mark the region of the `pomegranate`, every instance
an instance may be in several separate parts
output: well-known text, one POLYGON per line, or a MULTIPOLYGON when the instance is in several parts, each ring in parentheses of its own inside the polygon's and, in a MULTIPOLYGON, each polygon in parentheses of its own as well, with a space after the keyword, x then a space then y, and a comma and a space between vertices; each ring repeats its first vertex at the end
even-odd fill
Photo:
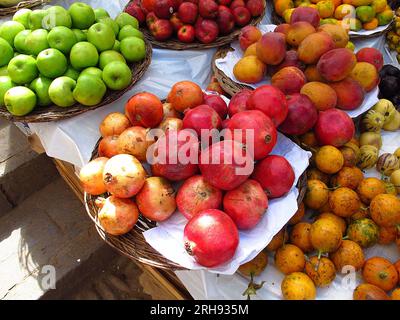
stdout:
POLYGON ((160 124, 158 128, 159 128, 165 132, 169 130, 173 130, 177 131, 181 130, 183 126, 183 122, 181 119, 177 118, 174 118, 170 117, 172 118, 167 118, 163 120, 160 124))
POLYGON ((263 85, 253 91, 246 104, 247 109, 252 110, 259 110, 261 111, 271 118, 275 126, 279 126, 285 119, 287 115, 288 111, 288 107, 286 99, 284 94, 278 89, 270 85, 263 85))
POLYGON ((108 192, 117 197, 122 198, 130 198, 137 194, 142 187, 145 181, 146 173, 140 162, 132 155, 123 154, 119 154, 108 160, 104 168, 103 175, 103 180, 108 192))
POLYGON ((99 127, 99 130, 102 136, 103 137, 115 135, 119 135, 125 130, 131 126, 131 124, 128 118, 123 114, 118 112, 114 112, 109 114, 104 118, 99 127))
POLYGON ((234 255, 239 243, 239 236, 237 227, 229 216, 225 213, 216 209, 209 209, 201 212, 193 217, 186 225, 184 229, 184 246, 189 255, 193 256, 196 261, 201 265, 207 267, 214 267, 229 261, 234 255))
POLYGON ((352 139, 355 133, 355 127, 353 122, 349 115, 345 112, 341 110, 337 109, 330 109, 325 111, 319 112, 318 119, 314 129, 316 137, 320 145, 331 145, 337 147, 341 147, 352 139))
POLYGON ((295 174, 292 167, 288 161, 284 157, 277 155, 271 155, 256 164, 254 172, 252 176, 253 179, 259 182, 261 186, 264 190, 269 198, 277 198, 282 196, 288 192, 292 188, 295 178, 295 174))
POLYGON ((146 161, 146 153, 148 148, 154 141, 147 137, 147 130, 144 128, 139 126, 135 126, 127 129, 120 135, 117 142, 119 154, 129 154, 135 156, 138 160, 142 161, 146 161))
POLYGON ((313 128, 317 120, 318 116, 317 110, 310 99, 306 95, 300 94, 293 94, 287 97, 288 107, 288 114, 284 122, 279 126, 279 130, 284 133, 290 135, 301 135, 307 132, 313 128))
POLYGON ((109 159, 105 157, 100 157, 91 161, 83 167, 80 171, 79 177, 83 188, 86 193, 93 195, 98 195, 102 194, 106 192, 106 187, 102 179, 104 168, 106 164, 109 159))
POLYGON ((252 158, 249 153, 246 152, 242 144, 236 141, 227 140, 226 140, 213 144, 201 152, 199 168, 205 180, 215 187, 224 190, 231 190, 235 188, 245 181, 251 174, 254 168, 254 163, 252 158))
POLYGON ((200 212, 209 209, 217 209, 221 206, 222 200, 222 192, 218 189, 214 187, 205 180, 203 176, 199 175, 191 177, 184 182, 178 191, 176 198, 177 205, 178 209, 188 220, 200 212))
POLYGON ((157 127, 163 118, 163 105, 159 98, 153 94, 145 92, 143 92, 135 95, 130 98, 125 105, 125 114, 129 119, 132 125, 145 127, 146 128, 150 127, 151 128, 157 127))
POLYGON ((197 137, 189 130, 183 130, 178 131, 170 130, 165 133, 155 144, 151 146, 153 158, 151 160, 151 168, 153 175, 164 177, 172 181, 177 181, 186 179, 194 175, 198 170, 198 157, 199 143, 197 137))
POLYGON ((123 199, 113 196, 111 196, 106 199, 102 198, 96 200, 96 205, 101 208, 98 214, 98 219, 100 224, 105 231, 110 234, 115 236, 122 235, 129 232, 135 225, 137 221, 139 216, 139 212, 137 207, 135 203, 130 199, 123 199))
POLYGON ((238 228, 245 230, 254 228, 262 218, 268 207, 268 199, 261 186, 256 180, 249 179, 235 189, 227 192, 223 199, 223 206, 224 210, 233 220, 238 228))
POLYGON ((223 121, 226 118, 228 111, 226 102, 219 95, 215 94, 211 94, 209 95, 205 95, 204 98, 204 104, 209 106, 215 110, 223 121))
POLYGON ((252 90, 247 89, 243 89, 234 95, 231 99, 229 103, 228 108, 229 117, 231 117, 235 114, 242 111, 246 110, 246 104, 252 92, 252 90))
POLYGON ((166 179, 159 177, 150 177, 146 179, 146 180, 142 188, 136 196, 136 202, 140 211, 144 217, 153 221, 163 221, 169 218, 176 210, 175 191, 170 183, 166 179))
POLYGON ((115 135, 111 136, 107 136, 101 139, 101 140, 98 147, 98 153, 100 157, 105 157, 110 158, 118 154, 118 146, 117 142, 119 136, 115 135))
POLYGON ((201 131, 203 130, 220 129, 222 125, 222 121, 218 114, 214 109, 207 105, 201 105, 186 111, 183 120, 183 129, 191 129, 195 130, 198 136, 201 137, 201 131))
POLYGON ((236 114, 231 118, 226 128, 233 134, 233 139, 236 140, 246 146, 248 150, 254 150, 254 159, 257 160, 264 158, 272 151, 277 141, 277 131, 271 119, 259 110, 246 110, 248 111, 243 111, 236 114), (249 129, 254 135, 254 141, 247 141, 246 132, 249 129), (241 130, 241 134, 237 134, 236 130, 241 130), (250 147, 249 143, 253 143, 250 147))

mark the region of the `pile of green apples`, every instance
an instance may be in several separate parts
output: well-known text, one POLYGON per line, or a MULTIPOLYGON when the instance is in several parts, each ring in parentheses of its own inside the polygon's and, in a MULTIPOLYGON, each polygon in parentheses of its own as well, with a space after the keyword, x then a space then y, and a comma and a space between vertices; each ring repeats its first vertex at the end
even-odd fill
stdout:
POLYGON ((126 13, 121 13, 113 20, 104 8, 94 9, 85 3, 75 2, 68 9, 58 6, 35 10, 22 9, 15 13, 12 20, 0 25, 0 106, 5 106, 10 113, 16 116, 28 115, 35 107, 54 105, 61 107, 70 107, 77 103, 87 106, 94 106, 101 102, 107 90, 122 90, 128 87, 132 80, 132 72, 128 64, 144 60, 146 53, 146 46, 142 33, 138 30, 139 26, 137 19, 126 13))

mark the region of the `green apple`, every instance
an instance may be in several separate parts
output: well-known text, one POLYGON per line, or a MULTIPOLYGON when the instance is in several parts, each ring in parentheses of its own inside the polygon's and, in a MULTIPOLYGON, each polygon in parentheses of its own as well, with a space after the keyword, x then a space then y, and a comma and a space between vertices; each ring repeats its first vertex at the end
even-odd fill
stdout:
POLYGON ((67 70, 64 75, 64 76, 72 78, 73 80, 77 80, 80 74, 81 73, 73 68, 74 67, 69 66, 67 69, 67 70))
POLYGON ((100 19, 106 17, 110 17, 108 12, 103 8, 96 8, 95 10, 94 8, 95 18, 96 22, 99 22, 100 19))
POLYGON ((8 66, 6 65, 2 67, 0 67, 0 76, 8 76, 8 72, 7 70, 8 66))
POLYGON ((8 64, 10 60, 14 57, 14 52, 12 46, 5 40, 1 38, 0 39, 0 66, 4 66, 8 64))
POLYGON ((32 82, 38 75, 38 71, 36 61, 33 57, 28 55, 21 54, 11 59, 8 65, 8 69, 7 70, 9 75, 13 82, 17 84, 28 84, 32 82))
POLYGON ((104 51, 100 54, 99 61, 99 65, 100 69, 104 69, 105 66, 110 63, 114 61, 120 61, 126 64, 126 61, 124 57, 119 52, 112 50, 106 50, 108 51, 104 51))
POLYGON ((14 45, 14 39, 17 34, 25 29, 24 25, 16 21, 7 21, 0 25, 0 37, 4 39, 12 46, 14 45))
POLYGON ((69 107, 75 104, 76 102, 73 96, 73 92, 77 82, 69 77, 63 76, 53 80, 50 86, 48 91, 51 101, 58 106, 63 107, 69 107))
POLYGON ((50 30, 55 27, 58 26, 64 26, 70 28, 71 28, 72 24, 72 20, 70 15, 67 10, 60 6, 52 6, 47 9, 47 10, 46 14, 42 21, 43 27, 48 30, 50 30))
POLYGON ((108 63, 103 70, 103 80, 109 89, 113 90, 122 90, 128 87, 132 80, 132 73, 130 69, 124 62, 118 61, 113 61, 115 62, 108 63))
POLYGON ((130 62, 137 62, 143 60, 146 54, 146 47, 145 43, 142 39, 135 37, 129 37, 124 39, 123 39, 120 44, 120 50, 125 59, 130 62))
POLYGON ((103 80, 98 77, 91 75, 82 75, 78 78, 76 86, 73 92, 73 95, 76 101, 77 101, 83 105, 88 106, 93 106, 99 104, 102 100, 105 94, 107 89, 105 84, 104 84, 103 80))
POLYGON ((91 6, 85 3, 79 2, 75 2, 69 7, 68 11, 71 17, 72 21, 72 25, 74 28, 81 29, 88 29, 91 25, 95 23, 95 15, 94 11, 91 6))
POLYGON ((88 29, 87 37, 88 41, 94 45, 97 49, 100 52, 111 49, 114 45, 116 38, 114 32, 110 26, 106 24, 102 23, 97 23, 93 25, 88 29))
POLYGON ((96 67, 90 67, 85 69, 80 73, 80 77, 82 75, 91 75, 99 77, 101 80, 102 78, 102 70, 96 67))
POLYGON ((99 59, 99 55, 97 50, 95 46, 88 42, 79 42, 73 46, 70 53, 70 62, 73 68, 77 70, 81 70, 89 67, 93 67, 97 65, 99 59))
POLYGON ((46 16, 47 12, 46 10, 39 9, 37 10, 33 10, 30 14, 28 18, 28 21, 29 29, 34 30, 43 28, 42 21, 45 16, 46 16))
POLYGON ((69 54, 70 51, 72 47, 76 42, 77 44, 77 39, 74 32, 70 29, 64 26, 57 26, 52 29, 48 34, 47 40, 51 48, 57 49, 60 51, 65 54, 69 54))
POLYGON ((12 20, 15 21, 16 21, 24 25, 25 29, 29 29, 29 17, 32 11, 32 10, 25 8, 21 9, 19 9, 14 15, 12 20))
POLYGON ((48 33, 48 31, 44 29, 36 29, 26 36, 25 42, 26 50, 27 50, 29 54, 36 56, 42 51, 50 47, 49 46, 47 39, 48 33))
POLYGON ((81 30, 77 29, 72 29, 73 33, 74 32, 77 42, 87 41, 87 37, 86 33, 81 30))
POLYGON ((32 82, 29 87, 32 91, 34 91, 37 97, 37 104, 40 106, 48 106, 52 104, 52 102, 49 95, 49 88, 53 80, 48 78, 41 76, 32 81, 32 82))
POLYGON ((138 29, 139 27, 139 23, 137 19, 129 14, 125 12, 123 12, 118 15, 115 20, 118 24, 120 28, 121 28, 126 25, 131 25, 136 28, 138 29))
POLYGON ((31 112, 35 108, 37 99, 35 93, 27 87, 21 86, 17 86, 10 89, 5 93, 4 98, 4 102, 7 109, 12 115, 18 116, 22 116, 27 114, 31 112))
POLYGON ((36 60, 37 66, 40 73, 44 76, 53 79, 63 75, 67 71, 68 63, 67 59, 62 52, 56 49, 50 48, 52 49, 47 49, 39 53, 36 60))
POLYGON ((31 30, 23 30, 16 35, 14 39, 14 48, 20 53, 30 53, 27 51, 29 51, 26 46, 26 40, 27 36, 31 33, 31 30))
POLYGON ((113 30, 116 37, 117 37, 120 29, 118 24, 114 20, 109 17, 104 17, 99 20, 100 23, 103 23, 109 25, 113 30))
POLYGON ((4 106, 4 96, 6 92, 10 89, 15 86, 10 77, 6 76, 0 76, 0 105, 1 107, 4 106))
POLYGON ((142 32, 130 25, 125 25, 127 26, 122 27, 118 35, 118 40, 121 41, 125 38, 130 37, 137 37, 141 39, 144 39, 142 32))
POLYGON ((120 42, 121 41, 117 40, 115 42, 112 50, 119 52, 120 52, 120 42))

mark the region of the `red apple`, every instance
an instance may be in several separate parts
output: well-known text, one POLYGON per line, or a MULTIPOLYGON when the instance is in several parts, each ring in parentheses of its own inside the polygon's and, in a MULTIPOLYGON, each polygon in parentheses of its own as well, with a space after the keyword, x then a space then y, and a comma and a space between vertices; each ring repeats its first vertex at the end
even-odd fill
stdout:
POLYGON ((195 37, 195 30, 193 26, 191 25, 183 25, 178 31, 177 36, 180 41, 186 43, 191 43, 194 41, 195 37))
POLYGON ((218 4, 213 0, 201 0, 199 3, 199 13, 201 17, 208 19, 214 19, 217 17, 218 13, 218 4))
POLYGON ((170 21, 173 26, 175 32, 178 32, 181 27, 183 27, 184 23, 179 19, 178 14, 176 11, 175 13, 173 13, 170 19, 170 21))
POLYGON ((241 27, 246 25, 250 22, 251 18, 251 14, 249 10, 245 7, 237 7, 232 10, 232 12, 236 24, 241 27))
POLYGON ((211 43, 217 39, 219 33, 219 29, 217 24, 215 21, 207 19, 198 19, 195 26, 196 34, 196 38, 201 42, 205 44, 211 43))
POLYGON ((199 4, 199 0, 184 0, 184 2, 187 2, 192 3, 198 5, 199 4))
POLYGON ((167 40, 172 37, 173 31, 173 27, 169 20, 161 19, 159 19, 153 23, 150 28, 150 30, 154 38, 159 41, 163 41, 167 40))
POLYGON ((179 7, 178 12, 178 16, 181 21, 185 24, 194 24, 196 21, 198 14, 198 8, 196 4, 189 2, 183 2, 179 7))
POLYGON ((245 2, 242 0, 233 0, 230 5, 230 9, 232 10, 237 7, 246 7, 245 2))
POLYGON ((157 0, 154 5, 154 12, 158 18, 163 19, 169 19, 173 12, 173 6, 174 4, 172 0, 157 0))
POLYGON ((218 12, 217 21, 221 34, 228 34, 233 30, 235 26, 235 22, 234 17, 229 8, 225 6, 220 5, 218 8, 218 12))
POLYGON ((232 0, 218 0, 218 4, 220 5, 229 6, 231 4, 232 0))
POLYGON ((253 17, 256 17, 262 15, 264 11, 264 1, 262 0, 248 0, 246 4, 246 6, 249 10, 253 17))
POLYGON ((154 11, 154 8, 156 0, 142 0, 142 7, 149 13, 154 11))
POLYGON ((151 28, 151 27, 154 23, 154 22, 158 20, 158 19, 154 12, 151 12, 146 15, 146 24, 149 29, 151 28))
POLYGON ((126 12, 137 19, 138 20, 140 24, 144 23, 146 19, 146 16, 142 8, 136 4, 132 2, 126 7, 125 12, 126 12))
POLYGON ((179 7, 183 2, 185 0, 173 0, 173 8, 175 12, 177 11, 179 7))

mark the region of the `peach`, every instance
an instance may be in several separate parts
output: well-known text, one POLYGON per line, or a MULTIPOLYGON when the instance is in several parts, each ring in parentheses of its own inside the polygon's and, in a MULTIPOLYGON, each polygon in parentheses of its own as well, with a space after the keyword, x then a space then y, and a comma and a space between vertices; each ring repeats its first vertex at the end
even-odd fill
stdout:
POLYGON ((317 30, 327 32, 332 38, 335 44, 336 49, 337 48, 345 48, 349 40, 349 36, 347 32, 341 25, 329 24, 325 24, 320 26, 317 30))
POLYGON ((309 35, 316 32, 315 28, 309 23, 304 21, 300 21, 292 24, 289 28, 287 32, 286 40, 289 45, 296 47, 298 47, 303 40, 309 35))
POLYGON ((256 50, 256 43, 254 43, 248 47, 245 51, 243 56, 245 57, 247 56, 251 56, 251 55, 255 56, 257 55, 256 50))
POLYGON ((259 60, 256 56, 248 56, 239 60, 234 67, 233 72, 237 80, 247 83, 256 83, 260 82, 263 78, 266 72, 266 65, 259 60))
POLYGON ((335 91, 337 95, 337 108, 344 110, 353 110, 359 107, 362 103, 364 99, 364 91, 358 82, 350 78, 345 78, 344 80, 337 82, 329 84, 335 91))
POLYGON ((308 65, 304 72, 305 75, 308 82, 316 81, 319 82, 325 82, 325 80, 321 75, 318 70, 316 65, 308 65))
POLYGON ((290 24, 284 23, 279 25, 274 29, 274 33, 275 32, 283 33, 286 37, 287 35, 287 33, 290 27, 290 24))
POLYGON ((353 69, 357 62, 355 54, 349 49, 345 48, 338 48, 329 51, 322 55, 317 64, 317 68, 322 77, 328 81, 338 81, 342 80, 348 76, 353 69))
POLYGON ((256 47, 258 59, 264 63, 270 65, 277 65, 281 63, 284 59, 286 55, 286 44, 285 35, 281 33, 275 32, 270 32, 263 35, 257 43, 257 47, 256 47))
POLYGON ((371 64, 367 62, 357 62, 350 74, 350 77, 357 81, 363 88, 366 92, 368 92, 372 90, 378 85, 379 81, 379 76, 377 70, 374 65, 371 64))
POLYGON ((337 103, 337 96, 335 90, 327 84, 320 82, 315 81, 313 82, 309 82, 304 85, 301 90, 300 93, 308 96, 315 106, 318 111, 324 111, 335 107, 337 103))
POLYGON ((382 53, 378 50, 374 48, 363 48, 356 53, 356 57, 358 62, 366 62, 370 63, 375 66, 378 71, 382 69, 384 62, 382 53))
POLYGON ((320 17, 317 9, 309 7, 297 7, 293 12, 291 16, 290 23, 292 24, 299 21, 305 21, 311 23, 316 29, 319 25, 320 21, 320 17))
POLYGON ((299 93, 302 88, 306 82, 306 78, 303 72, 299 69, 295 67, 284 67, 276 73, 274 75, 271 79, 271 84, 276 87, 280 89, 285 95, 289 95, 295 93, 299 93))
POLYGON ((239 40, 240 46, 242 50, 246 50, 251 44, 255 43, 260 39, 262 35, 261 31, 257 28, 249 25, 241 29, 240 35, 239 36, 239 40))
POLYGON ((333 49, 334 49, 335 45, 333 40, 327 33, 323 32, 318 32, 309 35, 303 40, 298 48, 299 59, 303 62, 307 64, 316 64, 321 56, 325 53, 333 49))

